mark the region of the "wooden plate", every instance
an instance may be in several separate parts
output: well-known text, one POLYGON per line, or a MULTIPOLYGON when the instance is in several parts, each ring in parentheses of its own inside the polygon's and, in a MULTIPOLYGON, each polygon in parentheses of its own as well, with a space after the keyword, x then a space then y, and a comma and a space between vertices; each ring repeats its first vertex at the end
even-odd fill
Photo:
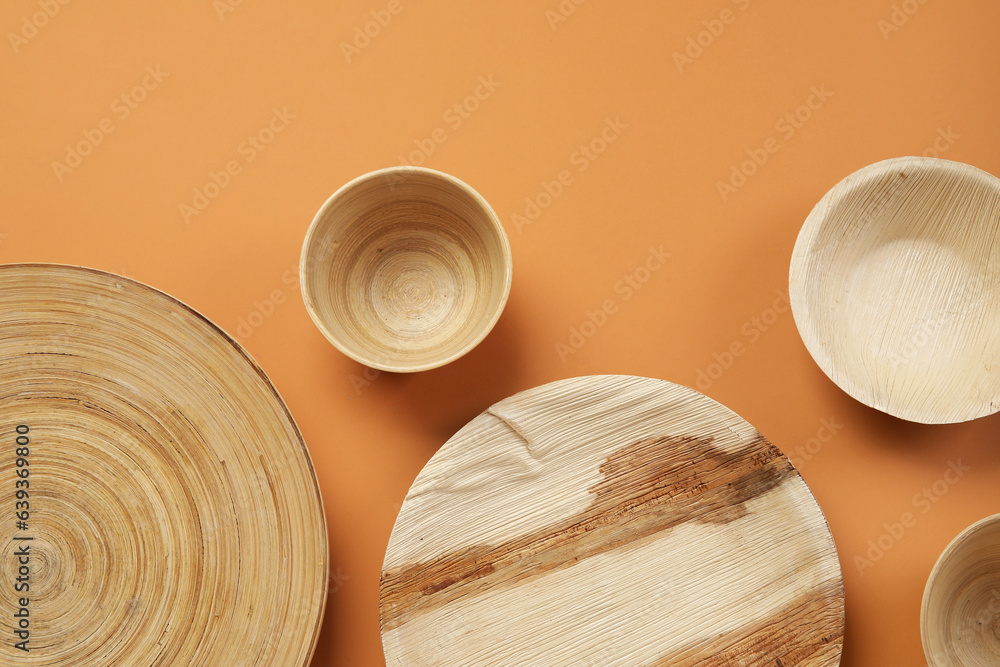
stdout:
POLYGON ((314 650, 327 592, 327 540, 320 492, 306 447, 285 405, 259 366, 227 335, 189 307, 143 284, 95 270, 53 265, 0 265, 0 574, 0 664, 43 666, 250 665, 303 666, 314 650))
POLYGON ((737 414, 693 390, 660 380, 623 376, 593 376, 554 382, 501 401, 473 420, 445 444, 420 473, 406 497, 389 542, 380 585, 381 626, 386 663, 393 666, 555 666, 839 665, 844 627, 844 595, 841 572, 830 530, 810 491, 786 457, 737 414))
POLYGON ((846 178, 827 193, 809 215, 795 244, 790 271, 790 299, 794 318, 806 347, 824 372, 853 398, 897 417, 924 423, 961 422, 1000 411, 1000 179, 969 165, 932 158, 905 157, 872 164, 846 178))

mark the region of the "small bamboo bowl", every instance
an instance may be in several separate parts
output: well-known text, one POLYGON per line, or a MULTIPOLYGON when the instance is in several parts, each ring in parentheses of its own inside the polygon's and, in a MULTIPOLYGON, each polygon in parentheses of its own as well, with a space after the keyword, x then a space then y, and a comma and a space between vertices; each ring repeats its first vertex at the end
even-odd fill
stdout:
POLYGON ((925 589, 921 612, 921 635, 928 667, 991 666, 1000 664, 1000 515, 995 515, 970 526, 947 547, 933 569, 925 589))
POLYGON ((906 157, 883 161, 861 169, 834 186, 809 214, 795 244, 790 267, 790 299, 794 318, 805 345, 821 369, 846 392, 863 403, 897 417, 921 423, 953 423, 977 418, 1000 411, 1000 242, 1000 179, 969 165, 934 158, 906 157))
POLYGON ((465 183, 449 175, 426 168, 396 167, 370 172, 344 185, 320 208, 306 236, 300 263, 300 276, 304 301, 310 316, 323 335, 344 354, 370 367, 393 372, 415 372, 443 366, 469 352, 492 330, 506 303, 511 286, 512 262, 510 246, 500 220, 484 198, 465 183))

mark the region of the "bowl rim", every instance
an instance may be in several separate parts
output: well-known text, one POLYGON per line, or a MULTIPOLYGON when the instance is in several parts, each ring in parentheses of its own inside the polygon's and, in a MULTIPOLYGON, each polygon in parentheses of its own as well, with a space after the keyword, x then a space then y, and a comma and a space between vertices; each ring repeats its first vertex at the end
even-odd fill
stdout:
POLYGON ((443 366, 465 355, 477 346, 492 331, 505 308, 512 286, 513 259, 509 239, 501 221, 493 208, 479 192, 460 179, 447 173, 426 167, 400 165, 377 169, 357 176, 338 188, 333 194, 329 196, 314 216, 303 242, 299 263, 299 284, 305 308, 314 324, 332 345, 348 357, 364 365, 378 370, 401 373, 419 372, 443 366), (444 357, 433 359, 418 365, 395 363, 384 363, 358 354, 331 332, 319 314, 307 277, 306 268, 321 224, 326 215, 346 193, 360 185, 376 178, 406 177, 415 174, 429 176, 446 182, 462 191, 473 199, 490 221, 492 230, 499 240, 503 263, 504 284, 500 300, 489 320, 472 339, 458 350, 444 357))
POLYGON ((977 533, 987 527, 1000 526, 1000 513, 983 518, 966 527, 959 535, 954 538, 942 552, 931 571, 926 582, 922 599, 920 613, 920 632, 922 645, 929 667, 936 667, 939 663, 932 658, 929 645, 929 612, 931 592, 934 584, 942 571, 954 556, 956 552, 974 539, 977 533))
POLYGON ((884 401, 870 400, 856 374, 848 373, 830 357, 828 345, 823 342, 823 331, 818 328, 808 297, 812 290, 806 278, 806 271, 815 261, 809 256, 827 222, 831 207, 844 197, 849 188, 863 182, 876 174, 895 169, 913 171, 943 170, 957 174, 965 180, 976 179, 992 187, 1000 194, 1000 178, 971 164, 927 156, 903 156, 886 159, 866 165, 852 172, 832 186, 811 209, 798 232, 789 263, 789 300, 794 321, 800 337, 814 361, 831 381, 857 401, 894 417, 918 423, 961 423, 1000 412, 1000 394, 993 408, 972 409, 968 406, 960 406, 961 410, 945 410, 954 414, 945 419, 888 397, 884 401))

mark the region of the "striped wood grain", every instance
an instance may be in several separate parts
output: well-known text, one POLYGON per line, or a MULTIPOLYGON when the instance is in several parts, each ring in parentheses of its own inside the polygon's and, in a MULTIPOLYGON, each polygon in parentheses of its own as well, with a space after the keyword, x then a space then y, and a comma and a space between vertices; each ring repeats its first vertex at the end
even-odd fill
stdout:
POLYGON ((945 549, 928 579, 923 598, 921 612, 921 635, 927 663, 930 667, 952 667, 958 665, 973 667, 990 667, 1000 664, 1000 514, 979 521, 966 529, 945 549))
POLYGON ((1000 411, 1000 336, 996 336, 1000 312, 1000 179, 969 165, 934 158, 904 157, 872 164, 845 178, 826 194, 807 217, 795 244, 790 267, 790 300, 796 324, 808 350, 822 370, 847 393, 863 403, 903 419, 925 423, 961 422, 1000 411))
POLYGON ((820 667, 839 664, 844 620, 843 588, 838 559, 828 526, 811 493, 787 459, 749 424, 727 409, 695 391, 659 380, 620 376, 594 376, 561 381, 518 394, 491 407, 451 438, 419 474, 404 502, 389 543, 381 580, 381 622, 388 666, 512 666, 807 665, 820 667))
POLYGON ((53 265, 0 265, 0 664, 55 667, 224 665, 300 667, 308 663, 314 650, 327 593, 327 538, 319 489, 306 447, 282 400, 261 369, 240 346, 192 309, 145 285, 100 271, 53 265), (22 597, 29 602, 28 652, 15 647, 22 597), (30 493, 26 530, 15 525, 15 495, 22 490, 30 493), (15 591, 20 566, 14 552, 28 545, 27 592, 15 591), (16 452, 17 436, 28 449, 16 452))

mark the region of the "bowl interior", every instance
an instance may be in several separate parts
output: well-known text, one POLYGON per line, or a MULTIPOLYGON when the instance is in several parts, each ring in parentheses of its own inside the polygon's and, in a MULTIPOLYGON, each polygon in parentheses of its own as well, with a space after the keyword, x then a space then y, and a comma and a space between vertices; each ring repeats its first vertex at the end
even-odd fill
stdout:
POLYGON ((944 553, 932 573, 925 591, 922 613, 922 637, 928 664, 933 667, 958 666, 994 666, 1000 664, 1000 514, 972 527, 955 540, 944 553))
POLYGON ((791 279, 793 309, 805 342, 823 370, 850 394, 867 404, 900 417, 921 422, 958 422, 1000 410, 1000 336, 996 336, 1000 313, 1000 180, 971 166, 930 158, 900 158, 865 167, 835 187, 811 213, 796 244, 791 279))
POLYGON ((466 353, 489 332, 502 310, 510 288, 510 249, 500 222, 483 198, 458 180, 431 170, 407 169, 375 172, 346 185, 327 202, 313 223, 303 261, 303 289, 308 307, 324 334, 344 352, 363 363, 386 370, 409 371, 435 367, 466 353))

